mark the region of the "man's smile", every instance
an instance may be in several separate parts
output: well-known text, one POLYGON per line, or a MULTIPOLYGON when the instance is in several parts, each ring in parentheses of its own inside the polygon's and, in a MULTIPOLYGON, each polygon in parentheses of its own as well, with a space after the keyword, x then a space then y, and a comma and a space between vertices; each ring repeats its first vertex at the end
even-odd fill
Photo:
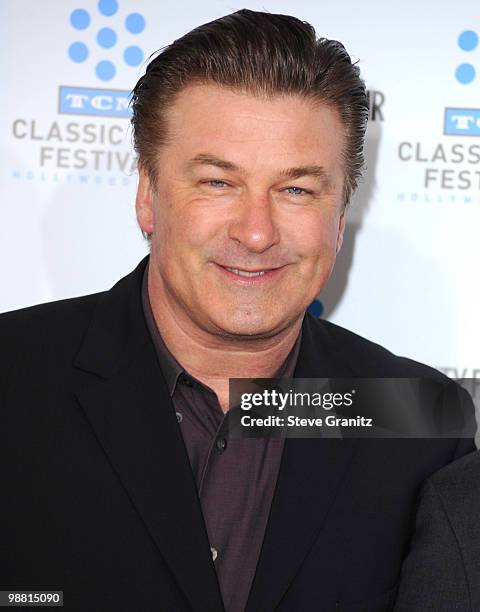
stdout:
POLYGON ((215 268, 221 272, 226 279, 243 285, 250 286, 262 284, 268 281, 276 280, 289 265, 279 266, 281 267, 250 270, 222 265, 215 262, 214 263, 215 268))

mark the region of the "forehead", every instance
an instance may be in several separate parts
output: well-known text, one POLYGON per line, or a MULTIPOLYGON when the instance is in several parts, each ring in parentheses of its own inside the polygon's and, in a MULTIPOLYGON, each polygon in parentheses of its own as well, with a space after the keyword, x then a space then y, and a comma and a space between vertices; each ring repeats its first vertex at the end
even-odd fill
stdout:
POLYGON ((340 162, 343 148, 344 130, 337 111, 327 105, 296 95, 285 95, 268 98, 211 84, 189 86, 181 91, 167 113, 167 120, 170 152, 182 157, 202 153, 205 149, 221 157, 228 155, 229 160, 234 156, 248 165, 275 160, 291 161, 292 156, 301 164, 320 163, 325 166, 332 166, 340 162))

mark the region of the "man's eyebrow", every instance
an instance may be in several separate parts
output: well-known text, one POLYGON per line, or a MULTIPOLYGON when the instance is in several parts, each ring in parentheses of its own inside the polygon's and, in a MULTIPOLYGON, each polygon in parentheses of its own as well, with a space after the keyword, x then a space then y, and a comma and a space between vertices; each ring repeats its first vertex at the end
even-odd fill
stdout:
POLYGON ((215 166, 222 169, 244 173, 244 169, 238 166, 232 162, 207 154, 198 154, 187 162, 186 167, 188 169, 200 165, 210 165, 215 166))
MULTIPOLYGON (((331 183, 327 172, 322 166, 316 165, 305 165, 307 166, 294 167, 282 170, 279 174, 286 179, 294 180, 306 176, 312 176, 322 180, 328 187, 331 183)), ((247 173, 243 168, 231 162, 209 154, 198 154, 187 162, 186 166, 188 169, 200 165, 211 165, 225 170, 237 172, 243 174, 247 173)))
POLYGON ((308 166, 303 166, 286 169, 281 171, 281 175, 289 179, 297 179, 304 176, 311 176, 322 179, 326 182, 329 182, 329 178, 328 174, 325 169, 321 166, 315 165, 306 165, 308 166))

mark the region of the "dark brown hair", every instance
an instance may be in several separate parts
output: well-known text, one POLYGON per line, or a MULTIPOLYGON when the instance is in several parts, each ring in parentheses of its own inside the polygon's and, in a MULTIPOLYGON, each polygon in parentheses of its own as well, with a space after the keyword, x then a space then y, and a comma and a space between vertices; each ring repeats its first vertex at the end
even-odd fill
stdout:
POLYGON ((213 83, 267 98, 288 94, 297 95, 329 105, 337 110, 345 128, 344 166, 345 172, 344 203, 348 203, 363 169, 363 146, 368 113, 368 103, 363 82, 358 69, 341 43, 324 38, 317 39, 314 28, 308 23, 291 16, 254 11, 243 9, 198 27, 159 51, 147 66, 145 75, 140 78, 132 93, 132 119, 134 146, 138 156, 138 163, 145 168, 154 184, 157 152, 168 139, 166 117, 168 108, 174 103, 175 97, 185 86, 195 83, 213 83))

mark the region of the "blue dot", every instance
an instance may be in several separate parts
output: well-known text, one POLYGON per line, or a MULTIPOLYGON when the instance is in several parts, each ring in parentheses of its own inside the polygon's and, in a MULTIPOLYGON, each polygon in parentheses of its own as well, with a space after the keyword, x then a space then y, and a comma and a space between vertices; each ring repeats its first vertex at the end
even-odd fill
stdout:
POLYGON ((460 48, 465 51, 472 51, 477 47, 479 40, 477 33, 471 30, 466 30, 459 35, 458 42, 460 48))
POLYGON ((117 12, 118 8, 118 4, 117 0, 99 0, 98 5, 98 9, 101 14, 105 16, 112 16, 117 12))
POLYGON ((126 17, 125 24, 126 28, 130 33, 135 34, 141 33, 145 27, 145 19, 141 14, 137 13, 131 13, 126 17))
POLYGON ((80 42, 75 42, 70 45, 68 50, 68 54, 71 60, 78 63, 85 61, 88 56, 88 48, 84 43, 80 42))
POLYGON ((75 28, 79 30, 85 29, 89 26, 90 22, 90 15, 86 10, 82 9, 76 9, 71 13, 70 18, 71 25, 75 28))
POLYGON ((97 41, 100 46, 104 48, 111 48, 116 44, 117 40, 117 36, 114 30, 106 27, 99 30, 97 34, 97 41))
POLYGON ((126 63, 131 66, 136 66, 140 65, 143 60, 144 55, 142 50, 137 46, 130 46, 125 49, 124 56, 123 56, 126 63))
POLYGON ((95 70, 98 78, 104 81, 108 81, 112 79, 115 75, 115 67, 113 63, 109 61, 105 60, 98 63, 95 70))
POLYGON ((475 71, 474 67, 470 64, 465 63, 458 66, 455 72, 455 74, 457 81, 463 84, 468 84, 472 82, 475 78, 475 71))
POLYGON ((308 308, 308 312, 313 315, 317 317, 321 316, 324 310, 324 308, 323 304, 319 300, 315 299, 310 305, 308 308))

